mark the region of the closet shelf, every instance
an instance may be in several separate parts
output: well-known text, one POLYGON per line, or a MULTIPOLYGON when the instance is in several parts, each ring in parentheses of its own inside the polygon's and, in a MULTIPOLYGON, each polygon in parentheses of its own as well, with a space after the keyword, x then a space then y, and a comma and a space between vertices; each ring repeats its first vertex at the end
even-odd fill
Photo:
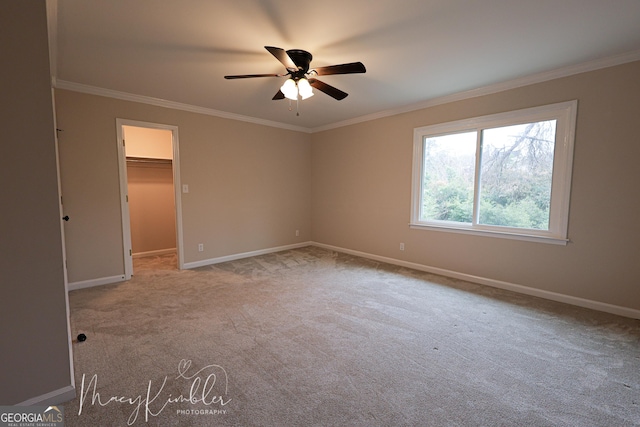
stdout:
POLYGON ((153 164, 157 164, 170 165, 172 164, 172 160, 170 159, 148 158, 140 157, 131 157, 127 156, 126 159, 127 163, 153 164))

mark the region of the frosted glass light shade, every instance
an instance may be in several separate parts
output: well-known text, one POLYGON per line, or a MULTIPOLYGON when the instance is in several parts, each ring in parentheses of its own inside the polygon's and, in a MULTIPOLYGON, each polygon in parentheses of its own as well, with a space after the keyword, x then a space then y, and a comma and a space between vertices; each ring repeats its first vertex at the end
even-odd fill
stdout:
POLYGON ((300 95, 303 100, 313 96, 313 93, 312 88, 308 80, 304 78, 303 78, 298 81, 298 87, 299 93, 300 95))
POLYGON ((297 100, 298 94, 298 88, 296 87, 296 83, 291 79, 287 79, 280 89, 286 98, 293 100, 297 100))

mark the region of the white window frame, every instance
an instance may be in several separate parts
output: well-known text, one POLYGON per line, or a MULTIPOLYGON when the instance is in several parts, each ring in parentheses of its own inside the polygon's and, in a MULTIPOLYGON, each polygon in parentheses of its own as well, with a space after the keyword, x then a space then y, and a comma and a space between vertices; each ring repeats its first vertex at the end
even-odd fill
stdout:
POLYGON ((411 219, 410 228, 461 233, 564 245, 568 243, 568 220, 575 132, 577 113, 577 100, 554 104, 433 125, 414 128, 411 219), (478 224, 478 195, 480 159, 479 153, 482 130, 498 127, 556 119, 556 141, 554 151, 549 230, 540 230, 478 224), (474 208, 473 222, 469 224, 450 221, 421 221, 423 185, 423 151, 425 138, 470 131, 477 131, 476 156, 476 167, 474 185, 474 208))

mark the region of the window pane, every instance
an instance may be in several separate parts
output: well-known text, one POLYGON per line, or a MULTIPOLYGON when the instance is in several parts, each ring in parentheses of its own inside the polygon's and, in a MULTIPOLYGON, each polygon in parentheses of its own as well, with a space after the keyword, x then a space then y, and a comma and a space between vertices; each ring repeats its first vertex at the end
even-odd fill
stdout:
POLYGON ((477 132, 473 132, 461 133, 435 137, 424 138, 423 147, 424 159, 423 170, 422 203, 420 215, 420 221, 431 221, 436 220, 472 223, 473 207, 474 177, 477 132))
POLYGON ((484 130, 482 134, 480 184, 479 224, 545 230, 549 230, 549 218, 556 126, 556 120, 537 122, 484 130))

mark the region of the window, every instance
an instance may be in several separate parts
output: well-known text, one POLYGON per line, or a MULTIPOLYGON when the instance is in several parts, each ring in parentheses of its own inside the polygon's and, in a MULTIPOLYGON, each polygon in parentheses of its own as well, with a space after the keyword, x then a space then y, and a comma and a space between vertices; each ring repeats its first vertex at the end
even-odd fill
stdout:
POLYGON ((414 129, 414 149, 411 227, 554 243, 566 245, 570 187, 577 100, 551 105, 418 128, 414 129))

